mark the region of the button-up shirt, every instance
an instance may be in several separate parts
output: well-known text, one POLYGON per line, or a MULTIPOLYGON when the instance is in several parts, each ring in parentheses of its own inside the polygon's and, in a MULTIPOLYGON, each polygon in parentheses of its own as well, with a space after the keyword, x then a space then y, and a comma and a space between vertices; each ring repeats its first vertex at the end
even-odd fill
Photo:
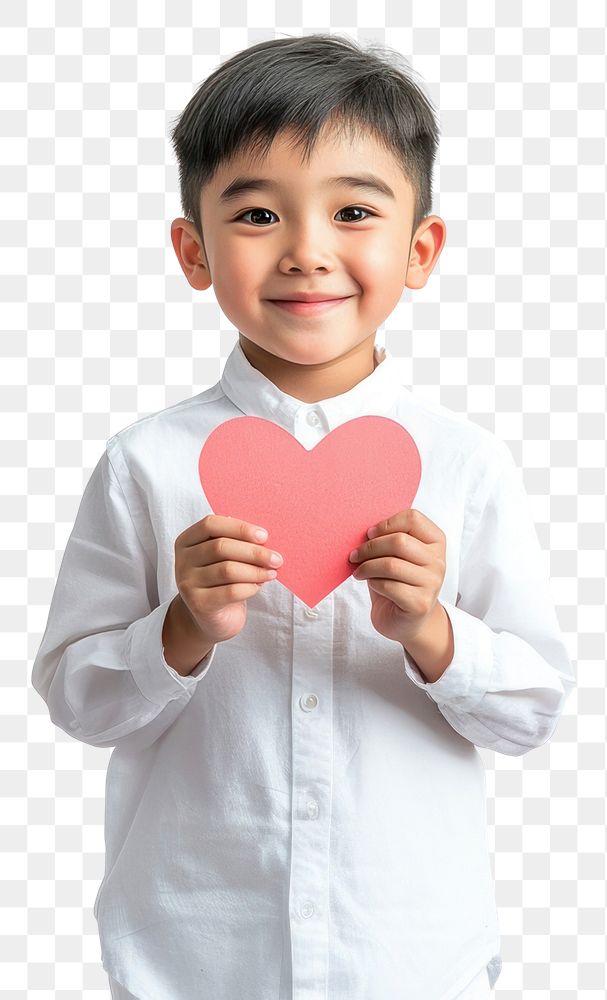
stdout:
POLYGON ((137 421, 112 436, 88 480, 63 557, 32 679, 56 726, 83 743, 113 748, 107 772, 105 825, 106 865, 95 903, 104 968, 134 995, 149 1000, 243 1000, 454 1000, 484 970, 499 970, 500 942, 486 831, 486 783, 479 747, 518 757, 552 737, 574 678, 549 591, 546 569, 519 470, 505 442, 467 418, 417 395, 400 383, 396 359, 376 344, 374 372, 340 395, 309 404, 285 393, 250 364, 237 341, 216 386, 137 421), (215 645, 187 677, 165 662, 162 625, 175 594, 174 543, 181 531, 213 512, 201 488, 197 459, 208 435, 222 422, 245 414, 272 420, 310 450, 342 423, 363 415, 382 415, 399 422, 412 435, 421 456, 422 476, 413 504, 446 534, 446 572, 439 596, 453 627, 454 657, 440 678, 430 684, 401 644, 379 634, 371 624, 369 587, 351 576, 312 608, 280 584, 280 574, 247 600, 247 621, 239 634, 215 645))

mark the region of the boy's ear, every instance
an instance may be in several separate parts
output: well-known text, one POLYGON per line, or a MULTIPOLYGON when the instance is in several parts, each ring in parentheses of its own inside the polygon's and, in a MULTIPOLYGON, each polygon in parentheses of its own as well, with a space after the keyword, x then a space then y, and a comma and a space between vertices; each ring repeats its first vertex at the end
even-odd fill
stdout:
POLYGON ((212 282, 210 271, 203 246, 193 224, 184 218, 178 218, 172 221, 170 233, 173 246, 180 265, 190 285, 197 290, 205 290, 211 286, 212 282))
POLYGON ((446 226, 444 220, 438 216, 432 215, 422 220, 413 238, 405 284, 408 288, 423 288, 436 264, 446 240, 446 226))

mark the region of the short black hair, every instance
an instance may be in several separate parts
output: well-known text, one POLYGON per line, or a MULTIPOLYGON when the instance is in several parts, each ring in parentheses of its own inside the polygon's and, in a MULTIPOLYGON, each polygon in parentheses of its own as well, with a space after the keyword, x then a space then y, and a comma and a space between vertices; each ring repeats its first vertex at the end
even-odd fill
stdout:
POLYGON ((432 171, 439 140, 439 125, 435 111, 409 63, 396 50, 372 41, 364 49, 350 37, 316 32, 302 37, 287 37, 263 41, 236 53, 212 72, 198 88, 169 133, 179 166, 180 195, 184 217, 193 224, 201 240, 200 196, 204 185, 211 181, 219 166, 246 149, 251 155, 266 155, 277 135, 283 131, 294 132, 296 145, 304 148, 304 161, 311 155, 323 126, 332 132, 369 133, 396 157, 415 195, 413 234, 432 206, 432 171))

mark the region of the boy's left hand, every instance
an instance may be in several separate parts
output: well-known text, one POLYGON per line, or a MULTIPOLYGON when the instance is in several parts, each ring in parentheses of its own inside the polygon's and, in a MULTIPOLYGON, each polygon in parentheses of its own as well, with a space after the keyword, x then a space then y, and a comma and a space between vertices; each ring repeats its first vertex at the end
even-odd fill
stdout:
POLYGON ((415 638, 432 614, 444 579, 446 567, 446 536, 438 526, 418 510, 406 509, 375 525, 376 536, 358 548, 359 555, 357 568, 352 575, 357 579, 367 579, 372 601, 371 621, 376 630, 386 637, 400 642, 405 646, 415 638))

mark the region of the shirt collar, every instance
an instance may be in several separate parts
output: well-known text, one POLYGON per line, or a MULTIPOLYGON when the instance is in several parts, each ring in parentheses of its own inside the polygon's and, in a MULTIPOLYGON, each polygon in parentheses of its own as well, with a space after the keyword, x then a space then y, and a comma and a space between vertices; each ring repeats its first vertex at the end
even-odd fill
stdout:
POLYGON ((238 340, 226 361, 220 383, 225 394, 243 414, 269 419, 293 434, 297 422, 310 411, 315 411, 323 416, 329 431, 358 416, 367 415, 386 415, 391 412, 402 389, 395 359, 386 348, 374 344, 374 357, 377 364, 373 372, 345 393, 312 403, 302 401, 285 393, 257 369, 251 365, 238 340))

